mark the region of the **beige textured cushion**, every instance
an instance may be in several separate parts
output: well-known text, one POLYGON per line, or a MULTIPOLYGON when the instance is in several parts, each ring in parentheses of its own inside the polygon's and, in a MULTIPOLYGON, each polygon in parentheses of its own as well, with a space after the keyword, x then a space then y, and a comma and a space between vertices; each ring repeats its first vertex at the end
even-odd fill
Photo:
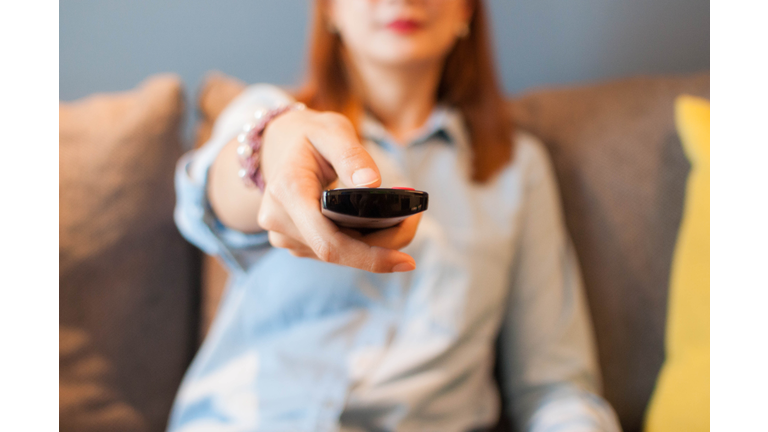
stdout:
POLYGON ((63 431, 159 431, 164 429, 171 402, 194 348, 195 293, 192 275, 192 251, 176 230, 172 217, 174 201, 173 174, 175 164, 181 153, 180 126, 183 116, 183 97, 178 77, 161 76, 146 81, 136 90, 119 94, 97 95, 75 102, 60 104, 60 424, 63 431))
POLYGON ((674 126, 674 98, 682 92, 709 98, 709 74, 700 74, 686 77, 635 78, 601 84, 531 92, 512 102, 518 125, 544 140, 553 159, 562 193, 566 220, 581 263, 596 333, 606 396, 618 413, 625 431, 638 431, 663 358, 663 343, 670 264, 681 217, 686 177, 689 167, 674 126))

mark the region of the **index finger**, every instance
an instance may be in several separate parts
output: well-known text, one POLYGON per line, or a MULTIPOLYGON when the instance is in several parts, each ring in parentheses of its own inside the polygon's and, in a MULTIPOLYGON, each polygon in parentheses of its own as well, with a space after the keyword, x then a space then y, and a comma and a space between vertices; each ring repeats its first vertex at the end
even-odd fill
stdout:
POLYGON ((280 200, 283 204, 285 209, 294 222, 305 242, 322 261, 343 265, 377 273, 408 271, 415 269, 415 263, 412 257, 402 252, 378 246, 371 246, 361 241, 356 240, 345 234, 332 222, 323 215, 320 210, 320 204, 316 197, 321 190, 319 184, 311 179, 301 179, 293 178, 297 193, 282 195, 280 200))

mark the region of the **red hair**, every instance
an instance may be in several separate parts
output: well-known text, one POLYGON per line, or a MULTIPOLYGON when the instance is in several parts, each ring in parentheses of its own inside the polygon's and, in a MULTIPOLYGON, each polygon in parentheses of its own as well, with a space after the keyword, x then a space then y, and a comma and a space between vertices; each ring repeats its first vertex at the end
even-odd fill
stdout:
MULTIPOLYGON (((489 179, 512 159, 512 135, 514 126, 495 73, 489 37, 487 20, 481 0, 473 0, 474 12, 469 23, 469 35, 459 38, 446 59, 440 82, 435 96, 437 101, 454 107, 460 111, 466 123, 470 137, 473 157, 472 180, 483 182, 489 179)), ((340 112, 347 115, 356 126, 363 111, 363 103, 352 90, 352 83, 345 59, 345 50, 339 35, 328 31, 325 10, 325 0, 316 0, 312 23, 307 80, 296 97, 315 110, 340 112)))

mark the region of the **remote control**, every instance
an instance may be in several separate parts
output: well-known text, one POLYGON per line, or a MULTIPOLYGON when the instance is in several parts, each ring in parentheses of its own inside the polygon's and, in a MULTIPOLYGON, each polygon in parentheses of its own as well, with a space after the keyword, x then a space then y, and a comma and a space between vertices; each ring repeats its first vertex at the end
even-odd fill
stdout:
POLYGON ((333 189, 324 191, 322 197, 322 213, 338 225, 344 227, 362 229, 381 229, 391 227, 398 224, 408 217, 427 210, 428 204, 428 193, 410 188, 349 188, 333 189))

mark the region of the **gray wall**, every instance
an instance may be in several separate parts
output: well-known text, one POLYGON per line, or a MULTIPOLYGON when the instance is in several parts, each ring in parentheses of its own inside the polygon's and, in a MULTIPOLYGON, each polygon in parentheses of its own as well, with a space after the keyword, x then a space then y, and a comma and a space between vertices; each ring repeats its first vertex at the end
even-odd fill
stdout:
MULTIPOLYGON (((268 82, 284 85, 297 83, 302 76, 308 17, 308 0, 129 0, 61 0, 60 5, 60 100, 72 100, 94 92, 130 89, 152 73, 171 71, 182 75, 190 100, 206 71, 217 69, 248 82, 268 82)), ((506 90, 514 94, 531 87, 608 79, 640 74, 683 73, 709 69, 709 2, 701 0, 487 0, 492 20, 499 68, 506 90)))

